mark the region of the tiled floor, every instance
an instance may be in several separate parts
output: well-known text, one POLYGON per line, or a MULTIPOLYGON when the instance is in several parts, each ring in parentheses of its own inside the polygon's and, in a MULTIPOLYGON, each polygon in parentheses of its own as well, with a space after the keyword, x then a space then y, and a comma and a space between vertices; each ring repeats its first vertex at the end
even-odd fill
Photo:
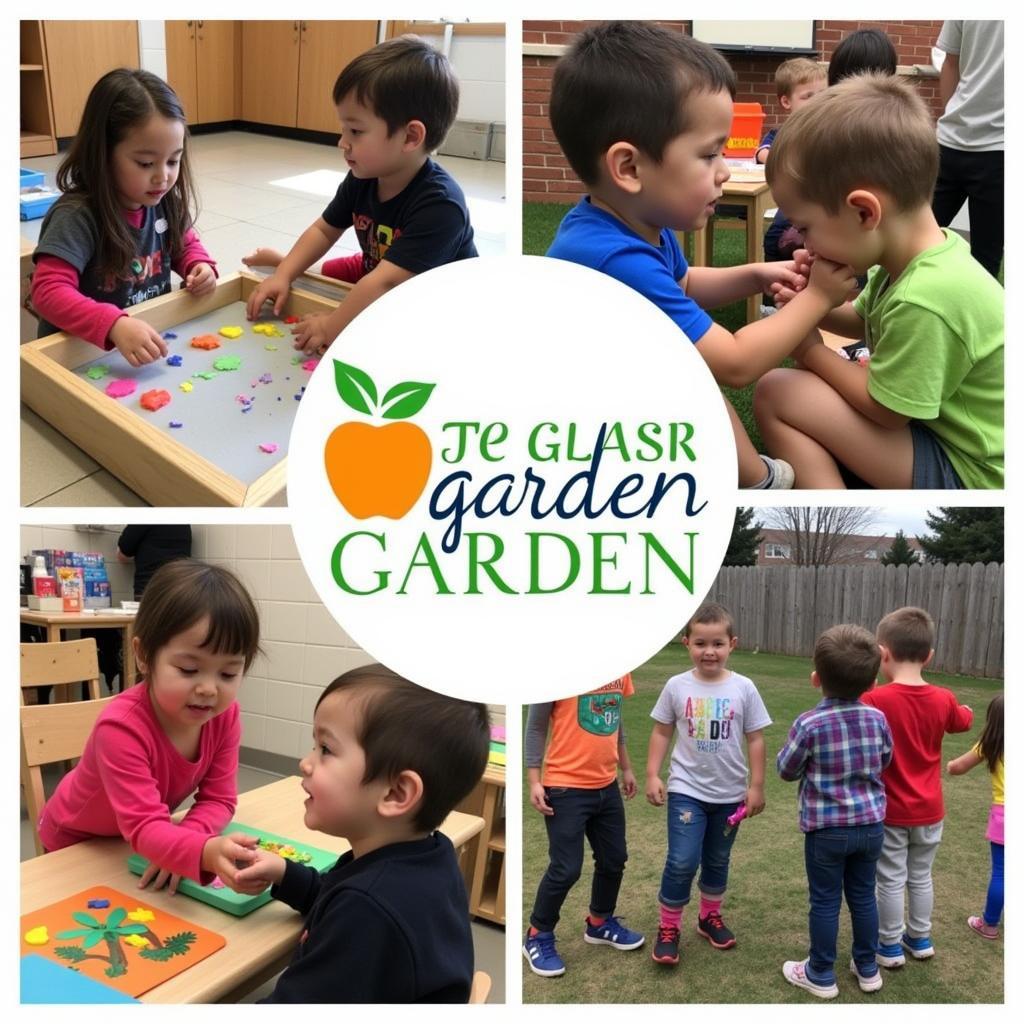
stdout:
MULTIPOLYGON (((242 132, 195 136, 191 141, 191 158, 201 205, 196 229, 223 274, 241 268, 241 258, 260 245, 286 250, 321 213, 345 174, 345 164, 337 148, 242 132)), ((134 493, 27 409, 23 408, 21 434, 22 454, 21 505, 96 506, 144 505, 134 493)), ((480 256, 504 254, 505 220, 505 164, 442 156, 437 160, 458 180, 467 197, 480 256)), ((50 186, 61 156, 23 160, 20 165, 45 172, 50 186)), ((353 230, 342 237, 327 258, 358 250, 353 230)), ((21 223, 21 236, 35 242, 42 220, 21 223)))
MULTIPOLYGON (((505 929, 480 922, 473 922, 472 928, 477 970, 484 971, 492 978, 492 987, 488 1003, 503 1003, 505 999, 505 929)), ((241 765, 238 774, 238 791, 242 793, 277 780, 280 776, 241 765)), ((20 822, 20 860, 31 859, 35 854, 32 831, 23 807, 20 822)), ((242 1003, 253 1003, 269 994, 275 982, 271 980, 242 999, 242 1003)), ((51 792, 59 776, 56 768, 53 775, 44 771, 44 783, 47 793, 51 792)))

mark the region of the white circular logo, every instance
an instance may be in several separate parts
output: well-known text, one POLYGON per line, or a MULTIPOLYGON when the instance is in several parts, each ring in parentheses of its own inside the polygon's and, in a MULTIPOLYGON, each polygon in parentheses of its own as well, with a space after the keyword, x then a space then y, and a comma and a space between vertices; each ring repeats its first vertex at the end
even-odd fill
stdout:
POLYGON ((607 276, 565 262, 532 257, 465 260, 416 277, 365 309, 328 351, 306 388, 290 443, 288 493, 298 548, 315 589, 345 630, 373 657, 421 685, 462 698, 494 702, 548 700, 594 688, 635 668, 674 636, 711 586, 730 537, 736 502, 736 459, 730 424, 717 386, 698 354, 670 319, 632 290, 607 276))

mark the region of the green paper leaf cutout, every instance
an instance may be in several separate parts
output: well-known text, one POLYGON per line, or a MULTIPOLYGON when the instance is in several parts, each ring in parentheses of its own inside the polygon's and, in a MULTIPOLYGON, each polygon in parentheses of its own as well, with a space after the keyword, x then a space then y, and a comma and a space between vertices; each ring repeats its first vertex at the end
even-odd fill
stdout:
POLYGON ((83 929, 69 930, 57 933, 56 938, 59 939, 69 939, 80 938, 91 934, 96 929, 88 928, 83 929))
POLYGON ((141 923, 130 923, 117 929, 117 935, 141 934, 149 931, 148 925, 141 923))
POLYGON ((386 393, 381 404, 383 417, 389 419, 403 419, 413 416, 424 407, 436 385, 411 381, 397 384, 386 393))
POLYGON ((98 944, 104 937, 105 932, 102 930, 94 930, 87 934, 82 943, 82 949, 88 949, 98 944))
POLYGON ((123 908, 115 908, 110 914, 106 923, 106 929, 116 928, 124 920, 127 915, 126 909, 122 907, 123 908))
POLYGON ((90 928, 95 928, 100 927, 100 922, 93 916, 84 912, 73 912, 71 916, 76 921, 81 924, 85 925, 90 928))
POLYGON ((369 375, 356 367, 334 360, 336 388, 343 401, 352 408, 360 412, 371 415, 377 403, 377 390, 369 375))

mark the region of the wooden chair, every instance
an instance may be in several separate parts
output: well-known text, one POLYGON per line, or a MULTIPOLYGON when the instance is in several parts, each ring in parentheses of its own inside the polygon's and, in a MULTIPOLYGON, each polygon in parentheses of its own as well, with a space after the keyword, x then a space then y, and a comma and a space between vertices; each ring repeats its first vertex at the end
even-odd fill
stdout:
MULTIPOLYGON (((24 689, 56 686, 61 687, 81 683, 87 687, 90 699, 97 700, 100 696, 98 655, 95 638, 84 638, 79 640, 45 643, 21 643, 21 688, 24 705, 24 689)), ((66 700, 69 695, 70 691, 58 696, 58 700, 66 700)))
POLYGON ((29 819, 32 826, 37 855, 44 852, 38 833, 38 821, 45 800, 41 766, 60 761, 70 761, 79 757, 98 714, 112 698, 100 699, 98 662, 95 639, 54 643, 21 645, 22 673, 20 683, 22 692, 21 721, 21 777, 29 819), (25 705, 23 690, 40 686, 69 686, 85 682, 91 700, 41 705, 25 705))
POLYGON ((470 996, 468 1000, 469 1004, 485 1004, 492 986, 492 979, 486 972, 480 971, 476 971, 472 979, 470 996))

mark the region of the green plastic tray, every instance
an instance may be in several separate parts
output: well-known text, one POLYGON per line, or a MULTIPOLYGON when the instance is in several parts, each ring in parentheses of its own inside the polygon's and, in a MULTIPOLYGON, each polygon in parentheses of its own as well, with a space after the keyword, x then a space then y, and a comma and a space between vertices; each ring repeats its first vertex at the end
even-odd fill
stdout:
MULTIPOLYGON (((221 888, 200 885, 192 880, 182 878, 177 891, 235 916, 243 916, 271 901, 270 888, 257 895, 245 895, 237 893, 225 886, 221 888)), ((307 863, 322 873, 332 867, 338 858, 337 854, 305 845, 284 837, 237 823, 231 823, 221 834, 240 832, 273 842, 293 846, 297 852, 309 854, 312 859, 307 863)), ((132 854, 128 859, 128 867, 134 874, 141 875, 149 864, 147 859, 138 854, 132 854)))

